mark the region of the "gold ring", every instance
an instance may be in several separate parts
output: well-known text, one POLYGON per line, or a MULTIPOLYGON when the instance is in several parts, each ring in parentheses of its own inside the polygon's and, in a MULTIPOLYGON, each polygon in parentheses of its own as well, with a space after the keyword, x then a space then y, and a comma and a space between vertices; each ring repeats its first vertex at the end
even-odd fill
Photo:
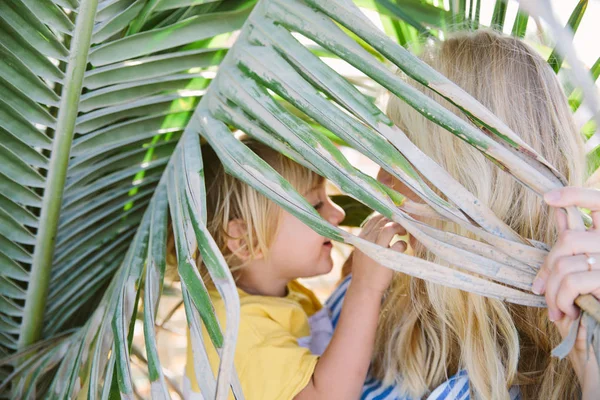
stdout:
POLYGON ((592 271, 592 265, 596 263, 597 261, 595 257, 591 256, 587 253, 585 253, 583 254, 587 257, 586 261, 588 265, 588 270, 591 271, 592 271))

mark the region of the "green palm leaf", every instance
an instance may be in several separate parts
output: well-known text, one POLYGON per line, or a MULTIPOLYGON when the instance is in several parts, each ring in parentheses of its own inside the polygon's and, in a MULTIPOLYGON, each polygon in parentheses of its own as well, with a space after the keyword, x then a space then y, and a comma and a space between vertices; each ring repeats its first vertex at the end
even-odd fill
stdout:
POLYGON ((507 10, 507 2, 504 0, 496 0, 494 8, 492 17, 491 26, 495 27, 499 30, 502 31, 504 24, 505 19, 507 10))
MULTIPOLYGON (((563 184, 563 178, 513 132, 474 99, 377 30, 349 0, 262 0, 250 15, 254 2, 197 0, 141 1, 14 0, 0 4, 1 57, 0 84, 12 95, 0 101, 0 153, 5 161, 0 166, 0 348, 4 355, 1 388, 9 387, 16 398, 44 394, 50 398, 68 398, 81 389, 88 398, 133 397, 130 358, 136 315, 142 313, 149 378, 156 398, 169 398, 157 350, 154 321, 162 290, 166 259, 164 246, 169 216, 174 230, 179 272, 198 382, 205 397, 227 399, 231 387, 238 398, 244 398, 233 365, 240 301, 228 268, 206 228, 206 213, 200 144, 201 136, 216 151, 229 172, 257 189, 324 236, 349 243, 388 267, 433 282, 521 304, 544 306, 543 298, 530 293, 531 283, 547 252, 540 245, 518 235, 425 155, 361 92, 297 39, 297 33, 315 41, 325 55, 339 57, 510 171, 522 183, 540 194, 563 184), (405 226, 420 242, 449 263, 462 266, 460 271, 381 248, 329 224, 280 176, 233 136, 231 127, 243 131, 329 179, 356 200, 405 226), (412 188, 427 204, 420 207, 353 167, 331 139, 338 139, 355 148, 412 188), (410 77, 452 102, 481 129, 473 127, 393 74, 379 59, 383 56, 410 77), (197 249, 227 307, 226 330, 220 327, 196 263, 197 249), (468 229, 478 240, 440 231, 412 218, 414 213, 452 220, 468 229), (216 46, 217 38, 242 26, 247 23, 232 49, 216 46), (222 357, 216 377, 210 369, 206 349, 213 345, 222 357), (445 194, 449 201, 437 196, 426 180, 445 194), (37 347, 26 347, 42 339, 48 339, 37 347), (210 337, 202 336, 203 325, 210 337)), ((428 26, 443 25, 434 7, 413 0, 405 4, 432 20, 414 18, 428 26)), ((582 224, 580 214, 570 209, 573 223, 582 224)), ((476 2, 474 23, 478 24, 480 2, 476 2)), ((456 2, 464 17, 466 2, 456 2)))
POLYGON ((522 7, 519 7, 513 26, 511 34, 522 39, 525 35, 529 18, 529 15, 523 11, 522 7))
MULTIPOLYGON (((590 116, 586 120, 590 118, 595 121, 596 127, 589 132, 586 144, 586 151, 590 154, 600 143, 600 134, 597 127, 600 126, 600 112, 600 98, 591 78, 589 73, 577 57, 572 43, 573 33, 570 28, 561 26, 557 20, 550 7, 545 3, 538 0, 521 0, 521 4, 526 12, 532 15, 536 15, 547 23, 552 31, 556 42, 555 50, 569 63, 573 82, 580 88, 584 95, 584 100, 585 108, 590 116)), ((574 20, 580 19, 584 9, 585 2, 580 2, 572 14, 577 16, 574 20)), ((578 121, 581 120, 576 113, 574 118, 578 121)), ((578 113, 581 113, 582 109, 578 109, 578 113)))
MULTIPOLYGON (((567 27, 575 34, 576 33, 580 23, 587 8, 588 2, 587 0, 580 0, 574 9, 567 23, 567 27)), ((560 56, 558 51, 555 48, 548 59, 548 62, 555 72, 558 72, 562 66, 563 60, 562 56, 560 56)))
MULTIPOLYGON (((0 354, 7 355, 72 327, 83 325, 70 339, 54 342, 44 357, 13 359, 13 366, 2 370, 0 378, 6 387, 10 375, 15 397, 36 394, 36 385, 29 386, 20 373, 29 367, 34 382, 45 377, 52 366, 60 365, 48 393, 61 399, 74 390, 76 382, 89 377, 94 385, 88 385, 90 398, 100 394, 98 380, 102 377, 108 394, 114 373, 120 392, 131 396, 128 359, 132 328, 142 283, 146 284, 144 316, 147 328, 152 327, 164 276, 164 252, 159 251, 164 239, 168 211, 165 185, 156 187, 197 103, 215 74, 209 69, 220 64, 228 48, 210 46, 213 38, 239 29, 251 11, 255 1, 182 1, 178 2, 116 1, 43 1, 17 0, 0 3, 0 84, 5 94, 0 102, 0 158, 0 187, 4 189, 0 201, 0 303, 0 354), (107 362, 99 356, 113 347, 118 360, 107 362), (153 224, 143 218, 149 206, 153 224), (118 296, 100 298, 106 289, 118 296), (91 320, 84 314, 94 308, 96 313, 91 320)), ((163 395, 167 393, 156 353, 156 342, 147 341, 151 379, 163 395)))

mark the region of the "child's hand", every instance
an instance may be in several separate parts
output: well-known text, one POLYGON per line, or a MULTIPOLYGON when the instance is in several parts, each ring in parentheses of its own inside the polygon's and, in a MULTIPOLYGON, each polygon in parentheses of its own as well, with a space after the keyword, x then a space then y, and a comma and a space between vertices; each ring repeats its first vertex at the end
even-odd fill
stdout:
MULTIPOLYGON (((381 265, 374 261, 362 252, 355 250, 352 256, 352 286, 363 288, 383 294, 390 284, 393 274, 392 270, 381 265)), ((397 223, 391 221, 381 215, 375 215, 369 219, 362 229, 360 237, 384 247, 389 247, 391 242, 395 235, 405 235, 406 231, 402 226, 397 223)), ((404 252, 408 245, 403 241, 398 241, 389 248, 400 252, 404 252)))
MULTIPOLYGON (((353 254, 352 279, 345 296, 340 316, 331 341, 316 365, 312 378, 307 385, 293 400, 337 399, 359 399, 362 391, 363 383, 367 374, 373 351, 381 306, 381 297, 391 282, 393 271, 382 266, 356 249, 353 254)), ((363 228, 360 237, 384 247, 388 247, 396 234, 406 234, 405 229, 397 223, 393 223, 378 215, 369 219, 363 228)), ((406 242, 396 242, 390 248, 402 252, 406 249, 406 242)))

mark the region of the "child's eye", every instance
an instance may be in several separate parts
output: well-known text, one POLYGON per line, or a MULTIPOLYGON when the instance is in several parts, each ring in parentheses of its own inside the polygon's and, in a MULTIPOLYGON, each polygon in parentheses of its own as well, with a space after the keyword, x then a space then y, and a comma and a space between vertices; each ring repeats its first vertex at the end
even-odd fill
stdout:
POLYGON ((322 207, 324 203, 321 201, 319 202, 313 206, 316 210, 318 210, 322 207))

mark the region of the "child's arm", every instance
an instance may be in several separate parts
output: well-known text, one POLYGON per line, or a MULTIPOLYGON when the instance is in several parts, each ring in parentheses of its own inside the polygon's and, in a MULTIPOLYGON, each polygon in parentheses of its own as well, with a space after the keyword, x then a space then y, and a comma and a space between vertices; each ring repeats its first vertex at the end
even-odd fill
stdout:
MULTIPOLYGON (((359 399, 369 367, 373 350, 382 297, 390 282, 393 275, 392 271, 378 264, 359 251, 354 252, 352 270, 353 277, 344 300, 339 322, 329 345, 317 363, 311 381, 295 398, 296 400, 313 399, 359 399)), ((386 248, 395 234, 404 234, 405 230, 400 225, 390 222, 381 216, 375 216, 364 226, 361 236, 386 248)), ((391 247, 399 251, 405 251, 405 242, 398 242, 391 247)))

